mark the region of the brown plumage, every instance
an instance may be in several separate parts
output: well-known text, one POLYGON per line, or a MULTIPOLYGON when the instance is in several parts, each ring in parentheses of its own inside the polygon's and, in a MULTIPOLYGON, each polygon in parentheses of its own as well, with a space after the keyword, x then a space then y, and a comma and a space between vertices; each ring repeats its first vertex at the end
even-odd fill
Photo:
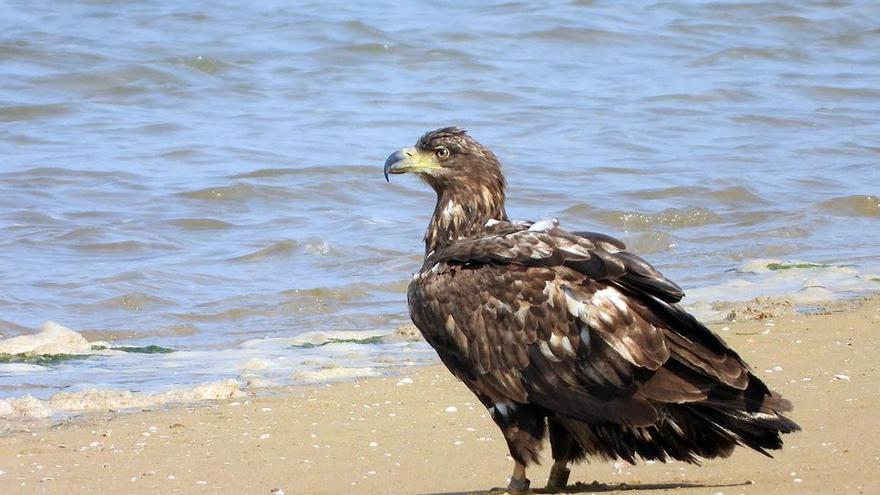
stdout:
POLYGON ((800 429, 781 413, 792 407, 753 374, 745 362, 716 335, 676 304, 684 295, 681 289, 616 239, 598 233, 565 231, 554 222, 510 223, 505 211, 505 183, 496 156, 460 129, 446 128, 426 133, 413 148, 398 151, 386 161, 385 174, 415 172, 437 192, 437 203, 425 236, 425 261, 409 286, 408 299, 412 320, 451 372, 480 399, 502 431, 516 465, 509 489, 528 489, 525 466, 538 461, 544 438, 549 435, 554 462, 548 488, 564 488, 568 475, 567 463, 593 456, 608 459, 700 462, 700 458, 727 457, 737 444, 763 452, 783 447, 780 435, 800 429))

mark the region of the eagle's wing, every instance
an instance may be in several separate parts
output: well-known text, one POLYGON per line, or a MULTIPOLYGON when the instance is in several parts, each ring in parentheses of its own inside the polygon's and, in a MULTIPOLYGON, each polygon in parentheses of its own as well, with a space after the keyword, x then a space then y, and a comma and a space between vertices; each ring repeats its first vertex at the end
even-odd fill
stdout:
POLYGON ((714 334, 674 303, 682 297, 682 290, 639 257, 625 250, 621 242, 600 234, 566 232, 555 226, 545 230, 523 227, 496 234, 460 240, 430 255, 423 270, 410 286, 409 301, 413 319, 447 365, 476 392, 492 401, 531 402, 580 420, 642 426, 654 424, 658 419, 657 404, 701 402, 720 408, 772 412, 787 407, 781 399, 765 404, 771 392, 749 372, 746 364, 714 334))
POLYGON ((685 295, 679 286, 665 277, 645 260, 626 250, 624 243, 608 235, 592 232, 567 232, 554 225, 545 230, 537 230, 538 224, 516 230, 511 230, 517 225, 504 222, 492 227, 501 233, 457 241, 435 254, 433 261, 450 261, 462 263, 482 262, 487 263, 512 263, 533 266, 556 266, 563 265, 578 271, 594 280, 612 280, 618 283, 650 294, 670 303, 679 302, 685 295))

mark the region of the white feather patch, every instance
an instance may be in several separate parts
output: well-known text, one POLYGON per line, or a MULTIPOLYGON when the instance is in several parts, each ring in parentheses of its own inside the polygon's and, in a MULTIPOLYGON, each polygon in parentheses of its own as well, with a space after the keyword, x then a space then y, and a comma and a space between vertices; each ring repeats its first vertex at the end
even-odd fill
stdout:
POLYGON ((622 315, 626 315, 629 310, 626 303, 623 299, 621 293, 615 288, 609 287, 598 291, 592 296, 591 303, 596 306, 601 306, 603 302, 610 302, 622 315))
POLYGON ((450 334, 454 333, 456 329, 456 323, 451 313, 447 318, 445 323, 445 327, 446 331, 450 334))
POLYGON ((573 291, 565 286, 563 290, 564 295, 568 312, 573 316, 583 320, 583 316, 587 316, 588 309, 584 303, 574 297, 573 291))
POLYGON ((580 333, 580 337, 581 341, 585 347, 589 348, 590 342, 590 340, 589 327, 585 327, 581 329, 580 333))
POLYGON ((578 257, 587 258, 587 259, 591 257, 591 255, 587 249, 579 245, 575 244, 570 244, 557 247, 559 250, 573 255, 578 257))
POLYGON ((539 348, 542 355, 549 360, 553 362, 560 362, 560 360, 554 355, 550 349, 547 341, 543 340, 539 340, 539 348))
POLYGON ((541 259, 549 257, 552 255, 552 249, 545 245, 541 244, 534 247, 531 257, 533 259, 541 259))
POLYGON ((492 408, 490 408, 490 413, 494 416, 495 414, 499 414, 504 417, 508 416, 512 411, 516 409, 516 406, 513 402, 498 402, 494 404, 492 408))
POLYGON ((572 345, 571 341, 568 337, 564 337, 562 340, 562 346, 565 351, 570 357, 574 357, 576 356, 576 352, 572 345))
POLYGON ((529 227, 528 231, 547 231, 555 227, 558 227, 559 225, 558 219, 545 219, 536 222, 529 227))
POLYGON ((576 354, 574 350, 568 337, 554 333, 553 333, 550 338, 549 344, 554 347, 562 347, 566 354, 572 357, 574 357, 576 354))

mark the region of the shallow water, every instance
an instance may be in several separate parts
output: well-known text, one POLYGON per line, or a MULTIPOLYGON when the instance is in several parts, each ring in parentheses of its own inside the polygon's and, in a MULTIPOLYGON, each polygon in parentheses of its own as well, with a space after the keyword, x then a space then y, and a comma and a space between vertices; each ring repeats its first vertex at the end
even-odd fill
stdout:
POLYGON ((484 2, 470 9, 451 2, 309 3, 131 2, 7 2, 0 6, 0 294, 0 335, 31 333, 52 319, 89 337, 119 345, 161 345, 179 352, 159 355, 127 354, 69 361, 51 366, 12 364, 0 371, 0 397, 100 386, 143 391, 231 377, 287 383, 336 366, 369 367, 414 362, 431 355, 422 344, 333 344, 306 350, 289 344, 296 335, 345 331, 388 334, 407 321, 404 291, 420 261, 421 235, 433 205, 432 195, 412 177, 383 181, 380 167, 391 150, 410 145, 427 129, 453 124, 465 127, 502 157, 510 185, 509 213, 516 218, 558 217, 565 227, 598 230, 620 237, 696 296, 692 303, 825 288, 832 298, 880 288, 880 122, 880 5, 876 2, 661 2, 631 5, 584 1, 558 5, 514 1, 484 2), (771 261, 819 263, 828 267, 766 270, 771 261))

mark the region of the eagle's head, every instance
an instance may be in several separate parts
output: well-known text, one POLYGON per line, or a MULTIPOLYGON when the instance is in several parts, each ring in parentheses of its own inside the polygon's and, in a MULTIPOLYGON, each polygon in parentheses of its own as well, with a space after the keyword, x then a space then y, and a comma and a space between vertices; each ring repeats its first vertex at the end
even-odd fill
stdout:
POLYGON ((414 147, 399 150, 390 155, 384 165, 385 179, 389 180, 389 174, 415 173, 439 193, 447 190, 464 189, 476 191, 484 187, 503 193, 504 183, 500 162, 492 152, 473 138, 463 129, 455 127, 446 127, 425 133, 417 142, 414 147))
POLYGON ((454 127, 447 127, 425 133, 412 148, 401 149, 390 155, 383 166, 386 181, 390 174, 415 173, 437 192, 437 202, 432 219, 425 234, 426 252, 431 252, 438 246, 478 233, 489 220, 507 220, 505 209, 505 182, 502 174, 500 162, 492 152, 467 134, 465 130, 454 127))

